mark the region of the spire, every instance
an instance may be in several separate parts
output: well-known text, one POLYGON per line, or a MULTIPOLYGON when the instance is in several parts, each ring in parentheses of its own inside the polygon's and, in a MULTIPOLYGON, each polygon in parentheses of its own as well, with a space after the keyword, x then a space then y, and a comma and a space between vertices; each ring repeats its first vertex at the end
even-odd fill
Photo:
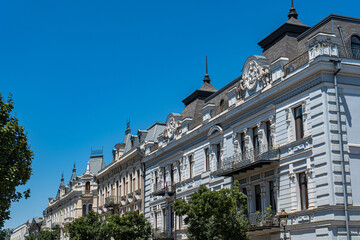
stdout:
POLYGON ((206 72, 205 76, 203 80, 205 83, 210 83, 211 80, 210 79, 208 72, 208 66, 207 55, 206 58, 206 72))
POLYGON ((131 133, 130 122, 130 115, 126 125, 126 129, 125 133, 126 135, 131 133))
POLYGON ((298 15, 294 7, 293 0, 291 0, 291 6, 288 16, 289 19, 293 17, 296 19, 297 19, 298 15))
POLYGON ((62 173, 61 178, 61 182, 64 182, 64 173, 62 173))
POLYGON ((76 172, 76 167, 74 162, 73 172, 76 172))

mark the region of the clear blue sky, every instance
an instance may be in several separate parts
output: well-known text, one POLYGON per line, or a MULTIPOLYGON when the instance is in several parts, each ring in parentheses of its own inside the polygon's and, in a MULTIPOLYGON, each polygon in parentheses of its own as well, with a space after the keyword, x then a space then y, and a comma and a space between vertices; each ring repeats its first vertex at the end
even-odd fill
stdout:
MULTIPOLYGON (((15 227, 36 216, 41 216, 48 203, 48 197, 55 197, 60 181, 61 172, 65 173, 65 181, 69 180, 74 161, 80 175, 85 171, 91 148, 104 147, 105 163, 111 162, 113 146, 123 140, 126 120, 130 115, 133 134, 139 129, 145 129, 155 121, 165 121, 169 112, 181 112, 183 105, 181 101, 193 91, 201 86, 205 71, 205 55, 209 57, 209 71, 214 87, 220 88, 241 74, 242 65, 248 56, 262 53, 257 43, 286 21, 291 0, 263 1, 218 0, 150 1, 139 1, 47 0, 40 1, 24 0, 3 0, 0 4, 0 92, 7 97, 8 92, 13 92, 16 114, 26 129, 35 157, 33 161, 33 175, 27 185, 31 190, 31 198, 12 205, 11 219, 5 223, 5 227, 15 227)), ((355 0, 329 1, 295 0, 295 7, 299 15, 299 19, 310 27, 331 13, 359 17, 360 1, 355 0)))

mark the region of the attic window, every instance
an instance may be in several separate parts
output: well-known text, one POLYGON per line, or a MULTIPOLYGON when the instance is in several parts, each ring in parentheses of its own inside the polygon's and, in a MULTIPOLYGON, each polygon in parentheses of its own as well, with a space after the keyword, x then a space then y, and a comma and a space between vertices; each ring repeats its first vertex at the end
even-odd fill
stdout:
POLYGON ((360 37, 355 35, 351 37, 351 47, 354 59, 355 58, 360 58, 360 37))
POLYGON ((220 112, 222 112, 226 110, 227 108, 227 101, 223 99, 220 101, 220 112))

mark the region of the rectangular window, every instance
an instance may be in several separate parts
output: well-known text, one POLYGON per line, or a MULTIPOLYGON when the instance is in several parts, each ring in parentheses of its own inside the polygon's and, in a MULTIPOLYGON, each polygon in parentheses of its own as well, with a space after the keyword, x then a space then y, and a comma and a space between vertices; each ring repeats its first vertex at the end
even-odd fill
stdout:
POLYGON ((209 152, 209 148, 205 148, 204 150, 205 158, 205 171, 209 171, 210 169, 210 163, 209 152))
POLYGON ((272 147, 271 131, 271 126, 270 121, 266 121, 265 123, 266 129, 266 135, 268 150, 271 150, 273 146, 272 147))
POLYGON ((190 155, 188 157, 189 165, 189 169, 190 177, 191 179, 194 175, 194 166, 193 157, 194 156, 190 155))
POLYGON ((270 204, 274 213, 276 213, 277 209, 276 208, 275 190, 274 190, 275 188, 274 183, 275 182, 271 181, 269 183, 270 200, 270 204))
POLYGON ((221 146, 220 144, 216 144, 215 146, 216 150, 216 156, 217 166, 220 166, 221 150, 221 146))
POLYGON ((130 184, 129 185, 130 187, 129 192, 132 192, 133 191, 132 186, 133 182, 132 175, 131 173, 129 177, 130 184))
POLYGON ((170 177, 171 185, 174 184, 174 174, 173 165, 170 165, 170 177))
POLYGON ((259 128, 255 127, 252 129, 253 133, 253 146, 254 154, 255 156, 259 154, 259 144, 258 133, 258 129, 259 128))
POLYGON ((141 187, 141 179, 140 170, 137 170, 137 177, 138 189, 142 188, 141 187))
POLYGON ((262 210, 261 201, 261 190, 260 185, 255 185, 255 207, 256 211, 260 211, 262 210))
POLYGON ((127 191, 126 183, 125 176, 123 179, 123 194, 121 195, 125 196, 127 191))
POLYGON ((181 174, 181 170, 179 165, 178 168, 178 181, 181 182, 182 181, 181 174))
POLYGON ((298 174, 299 182, 300 195, 301 205, 301 210, 309 209, 308 208, 308 192, 307 177, 305 173, 303 172, 298 174))
POLYGON ((294 112, 295 126, 296 140, 302 139, 304 134, 303 129, 303 117, 302 106, 301 106, 294 108, 294 112))

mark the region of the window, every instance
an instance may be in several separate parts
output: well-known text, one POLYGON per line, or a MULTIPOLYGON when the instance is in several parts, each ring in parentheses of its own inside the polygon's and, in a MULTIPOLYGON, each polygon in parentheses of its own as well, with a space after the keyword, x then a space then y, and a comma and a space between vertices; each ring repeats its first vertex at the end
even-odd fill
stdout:
POLYGON ((132 192, 133 191, 132 187, 133 188, 132 184, 133 186, 133 180, 132 175, 131 173, 129 177, 130 185, 129 183, 130 187, 129 192, 132 192))
POLYGON ((262 210, 261 203, 261 190, 260 185, 255 185, 255 209, 256 211, 260 211, 262 210))
POLYGON ((181 170, 179 165, 178 170, 178 181, 181 182, 181 170))
POLYGON ((245 151, 245 135, 246 134, 242 133, 240 135, 240 146, 242 154, 244 155, 245 151))
POLYGON ((302 106, 299 106, 295 108, 294 109, 295 126, 296 140, 302 139, 304 134, 303 131, 303 115, 302 106))
POLYGON ((138 168, 137 173, 138 185, 138 189, 142 188, 141 187, 141 178, 140 171, 138 168))
POLYGON ((189 169, 190 177, 191 179, 194 175, 194 166, 193 157, 194 156, 190 155, 188 157, 189 165, 189 169))
POLYGON ((86 214, 86 205, 84 204, 82 208, 82 216, 85 216, 86 214))
POLYGON ((351 46, 354 59, 355 58, 360 58, 360 37, 358 36, 352 36, 351 39, 351 46))
POLYGON ((271 126, 270 121, 266 121, 265 123, 266 131, 266 138, 267 142, 268 150, 271 150, 272 148, 271 130, 271 126))
POLYGON ((92 211, 92 204, 89 204, 88 209, 89 212, 92 211))
POLYGON ((209 171, 210 169, 210 165, 209 152, 209 148, 205 148, 204 150, 205 158, 205 171, 209 171))
POLYGON ((277 213, 276 212, 277 210, 276 207, 275 192, 274 188, 275 189, 274 183, 275 182, 271 181, 269 183, 270 200, 270 204, 272 208, 273 212, 277 213))
POLYGON ((258 129, 259 128, 255 127, 252 129, 253 133, 253 146, 254 154, 255 156, 259 154, 259 144, 258 133, 258 129))
POLYGON ((123 177, 123 194, 121 195, 125 196, 127 192, 127 186, 125 177, 123 177))
POLYGON ((173 165, 170 165, 170 179, 172 185, 174 182, 174 172, 173 165))
POLYGON ((298 177, 299 179, 299 185, 301 205, 301 210, 309 209, 308 208, 308 193, 307 178, 306 174, 303 172, 304 173, 299 173, 298 177))
POLYGON ((221 150, 221 146, 220 144, 216 144, 215 146, 216 150, 216 154, 217 166, 220 166, 221 150))
POLYGON ((86 182, 85 186, 85 190, 86 192, 90 192, 90 182, 86 182))

